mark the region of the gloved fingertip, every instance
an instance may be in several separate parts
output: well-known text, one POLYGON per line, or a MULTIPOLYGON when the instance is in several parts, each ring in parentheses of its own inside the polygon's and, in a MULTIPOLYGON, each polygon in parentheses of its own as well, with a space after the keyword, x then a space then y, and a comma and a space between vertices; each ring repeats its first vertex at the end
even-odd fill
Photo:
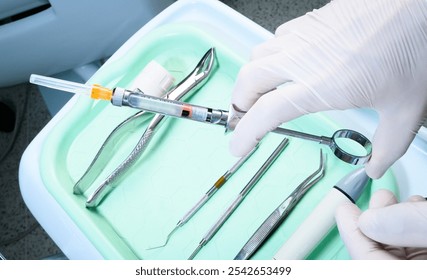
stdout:
POLYGON ((237 157, 241 157, 247 154, 248 153, 256 146, 257 142, 253 142, 248 140, 249 139, 244 139, 244 141, 237 135, 233 135, 229 143, 229 150, 232 155, 237 157))
POLYGON ((425 235, 427 231, 427 226, 425 214, 427 209, 427 203, 422 201, 420 202, 410 202, 398 203, 382 208, 369 209, 361 214, 358 221, 358 225, 362 233, 371 239, 379 243, 402 247, 427 247, 425 235))
MULTIPOLYGON (((414 112, 415 117, 413 116, 410 118, 406 116, 396 119, 394 116, 398 113, 394 111, 390 112, 386 110, 379 112, 380 121, 373 137, 372 144, 372 156, 366 166, 366 171, 369 176, 374 179, 377 179, 383 176, 388 169, 400 158, 405 154, 416 134, 413 132, 418 130, 420 126, 417 116, 419 115, 414 112)), ((401 107, 406 109, 408 105, 403 107, 401 107)))
POLYGON ((384 175, 387 170, 389 166, 382 163, 379 163, 376 159, 372 158, 367 164, 365 167, 366 174, 371 178, 374 179, 378 179, 382 177, 384 175))
MULTIPOLYGON (((342 228, 346 228, 350 226, 351 224, 355 224, 358 218, 361 213, 360 209, 354 204, 350 202, 345 202, 337 207, 335 211, 335 217, 337 225, 342 228)), ((355 226, 351 226, 352 228, 355 226)))
POLYGON ((381 208, 395 204, 398 202, 396 197, 393 192, 387 189, 379 189, 372 194, 369 204, 369 208, 371 209, 376 208, 381 208))
POLYGON ((381 215, 382 209, 380 208, 375 208, 371 209, 368 209, 361 214, 358 221, 358 226, 362 233, 368 237, 369 238, 378 242, 380 242, 378 235, 381 235, 382 232, 384 232, 384 228, 382 226, 381 220, 381 215))
POLYGON ((420 195, 412 195, 414 196, 410 196, 407 200, 407 202, 422 202, 420 201, 425 202, 423 201, 427 200, 427 198, 424 197, 420 195))
POLYGON ((365 259, 367 255, 366 252, 370 252, 371 249, 370 242, 359 230, 358 225, 358 221, 361 211, 355 204, 348 202, 337 207, 335 214, 336 222, 337 226, 340 236, 346 247, 350 255, 354 259, 365 259))

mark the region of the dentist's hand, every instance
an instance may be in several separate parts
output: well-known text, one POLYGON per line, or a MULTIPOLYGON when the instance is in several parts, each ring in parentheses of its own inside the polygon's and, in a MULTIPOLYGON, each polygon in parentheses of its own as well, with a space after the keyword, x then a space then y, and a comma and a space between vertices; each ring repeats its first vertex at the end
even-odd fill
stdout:
POLYGON ((247 112, 235 128, 230 145, 231 154, 241 156, 250 151, 265 134, 283 123, 305 114, 327 110, 340 110, 357 107, 366 107, 375 109, 379 115, 379 125, 373 138, 373 156, 365 168, 371 178, 379 178, 399 158, 404 154, 427 116, 427 0, 404 0, 400 1, 378 0, 336 0, 321 8, 284 24, 277 29, 275 37, 254 49, 251 61, 242 68, 238 76, 232 98, 233 107, 238 111, 247 112), (293 82, 283 87, 278 87, 286 82, 293 82))
POLYGON ((336 220, 340 235, 353 259, 427 259, 427 202, 423 197, 417 196, 411 197, 407 202, 397 203, 396 199, 392 193, 386 190, 379 190, 373 194, 370 202, 369 209, 362 213, 354 204, 350 203, 342 205, 337 209, 336 216, 336 220))

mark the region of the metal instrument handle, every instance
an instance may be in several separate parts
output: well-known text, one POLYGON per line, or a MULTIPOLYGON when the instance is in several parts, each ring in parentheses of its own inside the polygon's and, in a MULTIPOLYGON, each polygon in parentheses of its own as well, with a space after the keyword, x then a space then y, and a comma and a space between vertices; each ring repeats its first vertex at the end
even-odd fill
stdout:
POLYGON ((280 134, 298 138, 313 141, 324 144, 328 145, 332 140, 331 138, 320 136, 318 136, 302 132, 300 132, 280 127, 277 127, 277 128, 272 131, 279 134, 280 134))
POLYGON ((334 155, 345 162, 355 165, 361 165, 366 163, 370 159, 372 152, 372 145, 369 139, 362 134, 356 131, 348 129, 344 129, 338 130, 334 133, 332 137, 320 136, 310 134, 296 131, 279 127, 271 131, 280 134, 298 138, 317 142, 329 146, 332 151, 333 151, 334 155), (339 145, 336 140, 340 138, 346 138, 351 140, 359 144, 365 149, 366 153, 365 155, 357 155, 353 154, 349 151, 339 145))
MULTIPOLYGON (((142 136, 136 146, 128 156, 107 178, 89 197, 86 203, 86 207, 90 208, 98 206, 104 196, 105 197, 112 189, 113 183, 119 179, 133 164, 139 157, 146 148, 153 135, 159 128, 163 122, 164 115, 156 114, 150 123, 142 136)), ((208 77, 214 65, 215 59, 215 49, 211 48, 205 53, 192 72, 167 94, 168 99, 178 100, 193 89, 201 85, 208 77)), ((75 193, 82 193, 79 186, 74 190, 78 191, 75 193)), ((129 91, 125 91, 125 93, 129 93, 129 91)), ((84 187, 88 188, 89 186, 84 187)))
POLYGON ((128 118, 116 127, 110 134, 104 142, 89 166, 81 178, 76 183, 73 188, 73 194, 82 194, 91 186, 103 169, 114 153, 114 147, 119 140, 126 135, 125 133, 138 124, 142 123, 146 120, 148 116, 153 116, 149 113, 144 111, 140 111, 128 118))
POLYGON ((260 226, 239 252, 234 260, 249 259, 263 243, 281 224, 308 190, 324 176, 325 160, 322 150, 320 153, 320 159, 319 168, 306 178, 302 183, 298 185, 290 195, 276 208, 260 226))
POLYGON ((140 154, 145 150, 152 138, 154 132, 151 128, 147 128, 143 135, 143 136, 135 147, 132 153, 117 167, 89 197, 86 202, 86 207, 89 208, 97 207, 102 200, 112 189, 112 187, 108 188, 113 182, 117 181, 119 177, 123 175, 132 165, 139 157, 140 154))

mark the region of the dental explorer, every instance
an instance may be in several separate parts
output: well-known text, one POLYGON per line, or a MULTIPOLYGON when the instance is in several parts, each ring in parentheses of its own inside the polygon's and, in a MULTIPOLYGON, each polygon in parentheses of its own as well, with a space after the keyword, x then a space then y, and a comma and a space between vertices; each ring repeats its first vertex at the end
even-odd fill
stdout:
POLYGON ((175 227, 167 236, 166 240, 163 245, 148 248, 148 250, 160 248, 166 246, 173 233, 189 221, 204 204, 224 185, 232 176, 251 156, 255 151, 258 147, 258 145, 253 149, 246 155, 238 159, 238 161, 217 180, 213 185, 200 199, 178 222, 175 227))
MULTIPOLYGON (((195 121, 220 125, 229 128, 230 116, 229 112, 225 110, 217 109, 171 100, 161 98, 142 94, 122 88, 116 88, 112 90, 98 85, 83 85, 46 77, 35 75, 31 75, 30 82, 44 86, 55 87, 59 89, 88 95, 95 99, 99 99, 110 100, 113 105, 118 106, 127 106, 173 117, 189 119, 195 121), (50 79, 45 83, 45 78, 50 79)), ((331 137, 319 136, 278 127, 271 132, 317 142, 326 145, 333 151, 334 155, 343 161, 355 165, 363 165, 369 160, 372 153, 372 145, 369 139, 362 134, 356 131, 348 129, 342 129, 335 131, 331 137), (347 146, 340 144, 340 139, 348 139, 356 143, 363 148, 363 152, 356 153, 347 146)))
POLYGON ((299 185, 295 189, 266 219, 259 227, 249 239, 233 260, 246 260, 250 258, 285 220, 293 209, 302 198, 308 190, 324 177, 325 171, 325 157, 321 149, 320 154, 319 168, 310 175, 299 185))
POLYGON ((197 255, 202 248, 204 246, 208 243, 224 224, 237 208, 243 200, 249 193, 260 179, 288 145, 289 141, 287 138, 284 138, 256 173, 238 195, 237 197, 230 205, 223 214, 217 221, 209 230, 199 243, 197 247, 193 252, 188 259, 191 260, 197 255))
POLYGON ((335 224, 335 220, 334 216, 336 208, 342 203, 350 201, 353 203, 359 198, 370 181, 370 179, 367 175, 364 168, 360 168, 351 172, 344 177, 332 188, 304 221, 282 246, 275 255, 274 259, 278 260, 303 259, 309 255, 314 248, 333 227, 335 224))

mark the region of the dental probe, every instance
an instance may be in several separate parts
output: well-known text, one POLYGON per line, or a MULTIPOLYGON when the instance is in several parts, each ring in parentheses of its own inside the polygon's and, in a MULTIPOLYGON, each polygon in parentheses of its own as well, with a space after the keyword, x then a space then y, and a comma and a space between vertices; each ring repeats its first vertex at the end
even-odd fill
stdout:
POLYGON ((253 188, 259 180, 266 172, 287 146, 289 141, 287 138, 284 138, 269 157, 243 189, 241 191, 236 198, 217 221, 209 230, 199 243, 197 247, 193 252, 188 259, 191 260, 197 255, 204 245, 205 245, 209 242, 231 215, 240 204, 243 200, 253 188))
POLYGON ((305 220, 282 246, 274 256, 274 260, 288 260, 303 259, 309 255, 314 248, 327 234, 331 230, 335 224, 335 219, 334 217, 336 208, 343 203, 349 201, 353 203, 360 197, 363 191, 370 181, 370 179, 365 172, 364 167, 353 171, 344 177, 333 187, 305 220))
POLYGON ((163 245, 148 248, 147 250, 155 249, 160 248, 166 246, 173 233, 175 233, 177 229, 181 227, 188 222, 203 205, 223 186, 231 177, 246 161, 255 151, 259 147, 256 145, 248 154, 242 157, 213 184, 213 185, 201 198, 178 222, 175 227, 167 236, 166 240, 163 245))

